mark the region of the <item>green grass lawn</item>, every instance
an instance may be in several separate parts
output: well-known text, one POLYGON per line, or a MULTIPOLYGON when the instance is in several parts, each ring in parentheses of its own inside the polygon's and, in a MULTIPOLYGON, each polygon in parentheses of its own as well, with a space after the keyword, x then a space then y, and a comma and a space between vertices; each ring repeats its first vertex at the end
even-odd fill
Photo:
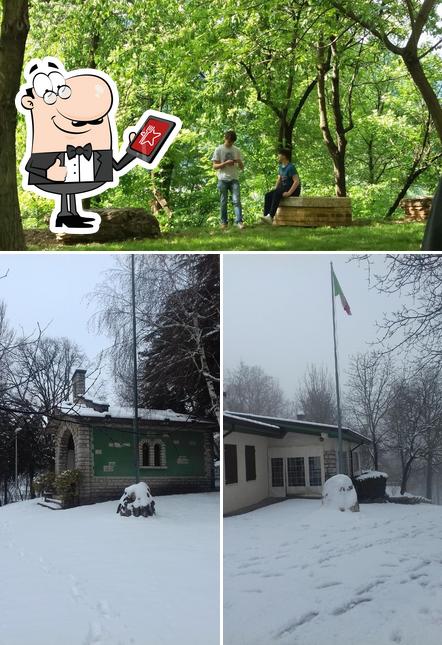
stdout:
POLYGON ((216 228, 192 229, 181 232, 164 234, 161 238, 102 244, 92 243, 84 245, 55 245, 47 235, 41 243, 35 243, 35 238, 28 242, 28 250, 49 250, 134 251, 247 251, 415 251, 420 249, 424 231, 424 223, 405 223, 401 222, 381 223, 376 222, 369 225, 355 225, 351 227, 335 228, 305 228, 273 227, 263 224, 257 224, 241 230, 231 226, 227 232, 216 228))

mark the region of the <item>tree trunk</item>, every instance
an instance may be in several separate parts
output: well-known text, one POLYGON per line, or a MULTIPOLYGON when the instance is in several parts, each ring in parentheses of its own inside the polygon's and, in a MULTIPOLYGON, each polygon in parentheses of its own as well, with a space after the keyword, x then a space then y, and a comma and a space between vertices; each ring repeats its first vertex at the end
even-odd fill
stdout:
POLYGON ((8 477, 6 473, 3 478, 4 497, 3 502, 4 505, 7 505, 8 501, 8 477))
POLYGON ((29 29, 28 6, 28 0, 3 0, 3 16, 0 35, 0 174, 2 180, 0 184, 0 250, 23 250, 25 246, 17 189, 16 132, 17 114, 15 104, 15 97, 19 89, 26 40, 29 29))
POLYGON ((194 318, 195 338, 202 371, 211 402, 213 411, 216 416, 218 423, 220 423, 220 403, 212 378, 211 378, 205 350, 201 337, 201 331, 198 322, 197 316, 195 313, 194 318))
POLYGON ((403 469, 401 481, 401 485, 400 494, 403 495, 406 491, 407 484, 411 469, 411 463, 409 462, 408 461, 403 469))
MULTIPOLYGON (((320 127, 326 147, 332 159, 333 165, 335 185, 335 192, 337 197, 344 197, 347 195, 346 188, 346 175, 345 160, 347 143, 346 136, 346 130, 343 123, 343 118, 340 97, 340 82, 338 56, 335 44, 330 46, 333 61, 332 70, 332 108, 336 134, 336 143, 333 137, 330 127, 328 115, 328 110, 326 94, 326 75, 330 68, 330 59, 324 60, 324 48, 321 42, 318 47, 318 63, 317 67, 318 73, 318 96, 320 119, 320 127)), ((352 129, 350 125, 348 129, 352 129)))
POLYGON ((431 454, 427 457, 426 470, 426 496, 428 499, 432 499, 433 476, 433 469, 432 456, 431 454))
POLYGON ((334 173, 335 181, 335 192, 337 197, 346 197, 347 193, 346 188, 346 177, 345 158, 346 144, 342 148, 338 148, 336 154, 333 158, 334 173))
POLYGON ((405 50, 402 57, 407 68, 415 84, 427 106, 437 132, 441 143, 442 143, 442 107, 436 94, 432 86, 426 76, 416 52, 409 53, 405 50))
POLYGON ((280 117, 279 124, 278 142, 279 146, 285 148, 290 152, 290 156, 292 155, 293 145, 293 127, 284 115, 280 117))
POLYGON ((378 449, 376 441, 373 438, 373 464, 374 470, 378 470, 378 458, 379 460, 378 453, 378 449))

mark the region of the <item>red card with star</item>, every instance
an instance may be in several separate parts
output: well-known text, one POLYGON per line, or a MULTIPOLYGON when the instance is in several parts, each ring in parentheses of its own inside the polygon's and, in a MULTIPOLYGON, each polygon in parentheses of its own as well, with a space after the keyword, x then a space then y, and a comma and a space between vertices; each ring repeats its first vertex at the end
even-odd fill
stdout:
POLYGON ((137 133, 135 138, 130 145, 130 151, 148 163, 152 163, 159 152, 169 138, 176 126, 175 122, 156 116, 150 115, 137 133))

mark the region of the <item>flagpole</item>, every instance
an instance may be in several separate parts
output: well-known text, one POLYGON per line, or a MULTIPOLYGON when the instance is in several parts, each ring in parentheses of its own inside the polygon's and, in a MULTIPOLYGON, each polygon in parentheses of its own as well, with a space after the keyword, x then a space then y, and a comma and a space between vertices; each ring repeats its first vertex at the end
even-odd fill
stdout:
POLYGON ((342 421, 341 416, 340 393, 339 381, 338 358, 337 352, 336 331, 335 302, 334 275, 333 264, 334 263, 330 262, 331 272, 332 305, 333 332, 334 350, 335 378, 336 390, 337 412, 338 436, 337 463, 337 473, 342 474, 342 421))

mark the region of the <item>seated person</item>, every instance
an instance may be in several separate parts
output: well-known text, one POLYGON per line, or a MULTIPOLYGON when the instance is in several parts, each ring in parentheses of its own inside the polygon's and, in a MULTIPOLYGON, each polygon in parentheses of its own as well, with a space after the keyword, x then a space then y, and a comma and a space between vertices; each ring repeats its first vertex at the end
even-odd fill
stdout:
POLYGON ((263 221, 270 224, 274 221, 274 217, 282 197, 299 196, 301 192, 301 183, 296 169, 294 165, 290 160, 291 155, 289 150, 283 148, 279 150, 278 157, 279 164, 278 169, 278 179, 274 190, 270 191, 265 194, 263 221))

